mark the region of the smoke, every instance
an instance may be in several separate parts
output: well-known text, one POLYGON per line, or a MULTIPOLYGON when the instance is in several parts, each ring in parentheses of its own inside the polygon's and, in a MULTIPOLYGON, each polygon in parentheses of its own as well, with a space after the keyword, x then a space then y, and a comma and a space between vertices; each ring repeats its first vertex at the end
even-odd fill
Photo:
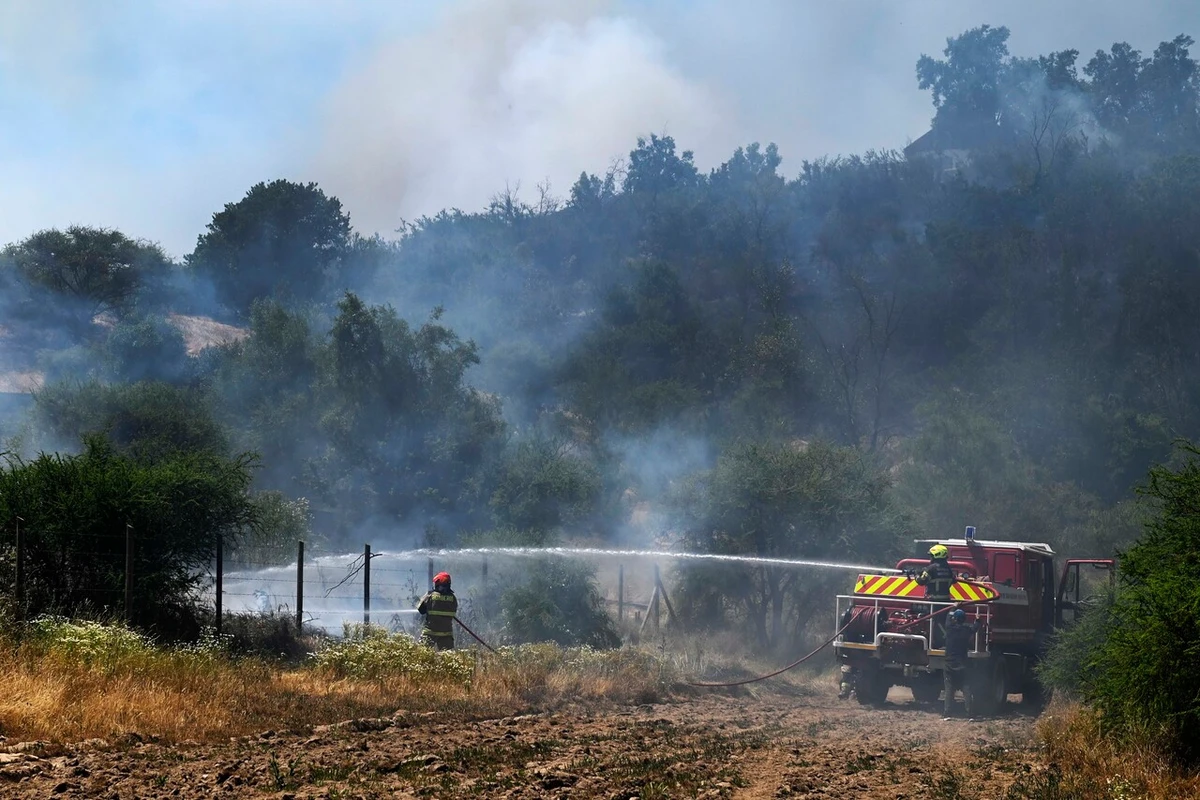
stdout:
POLYGON ((668 62, 663 42, 634 18, 610 15, 604 2, 554 3, 547 0, 515 0, 499 3, 474 0, 451 7, 432 30, 387 44, 334 91, 327 105, 325 139, 316 169, 319 178, 334 186, 361 229, 393 230, 401 220, 446 207, 479 208, 506 185, 532 190, 532 184, 546 179, 562 193, 582 171, 601 172, 641 134, 663 131, 710 155, 731 150, 736 140, 719 96, 689 80, 668 62))

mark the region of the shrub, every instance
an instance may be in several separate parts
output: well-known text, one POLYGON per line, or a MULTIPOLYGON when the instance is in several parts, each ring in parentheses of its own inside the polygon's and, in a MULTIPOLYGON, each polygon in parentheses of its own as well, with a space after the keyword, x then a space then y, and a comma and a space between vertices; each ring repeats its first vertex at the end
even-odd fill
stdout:
POLYGON ((405 633, 391 635, 384 629, 376 626, 346 625, 344 639, 331 643, 314 653, 314 661, 318 667, 337 677, 373 678, 402 677, 420 679, 441 679, 465 685, 470 683, 474 669, 474 656, 470 651, 462 650, 438 652, 421 644, 405 633))
POLYGON ((1140 491, 1159 503, 1159 511, 1147 524, 1143 536, 1120 557, 1120 588, 1113 603, 1107 637, 1083 666, 1083 695, 1100 710, 1104 730, 1127 740, 1151 740, 1182 763, 1192 765, 1200 761, 1200 696, 1196 691, 1196 676, 1200 674, 1200 583, 1195 579, 1200 563, 1200 448, 1185 442, 1179 445, 1180 462, 1177 467, 1159 466, 1151 470, 1148 482, 1140 491))
POLYGON ((562 645, 584 645, 598 648, 615 647, 620 644, 620 638, 604 606, 603 599, 591 580, 595 569, 588 565, 570 562, 564 559, 540 559, 529 571, 527 581, 502 593, 500 603, 506 636, 511 640, 524 643, 552 642, 562 645))

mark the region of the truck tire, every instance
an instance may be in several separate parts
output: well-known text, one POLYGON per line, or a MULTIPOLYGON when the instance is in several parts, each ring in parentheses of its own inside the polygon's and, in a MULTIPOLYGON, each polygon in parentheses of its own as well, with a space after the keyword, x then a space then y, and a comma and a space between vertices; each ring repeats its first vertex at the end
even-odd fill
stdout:
POLYGON ((1004 661, 1002 656, 996 656, 977 666, 968 680, 965 693, 966 710, 969 717, 994 716, 1000 712, 1007 700, 1007 690, 1004 661))
POLYGON ((1022 686, 1022 696, 1021 705, 1024 710, 1035 713, 1040 713, 1049 700, 1049 691, 1033 674, 1025 676, 1022 686))
POLYGON ((915 702, 921 704, 934 704, 939 700, 942 689, 940 682, 931 679, 927 681, 919 681, 914 683, 910 686, 915 702))
POLYGON ((855 692, 856 698, 861 705, 876 706, 881 706, 885 703, 890 686, 890 682, 881 669, 873 667, 865 667, 860 671, 855 683, 855 692))

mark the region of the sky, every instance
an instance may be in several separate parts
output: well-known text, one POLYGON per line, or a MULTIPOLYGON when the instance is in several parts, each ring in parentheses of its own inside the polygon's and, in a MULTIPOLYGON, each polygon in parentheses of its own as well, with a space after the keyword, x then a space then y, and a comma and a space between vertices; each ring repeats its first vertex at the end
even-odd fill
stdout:
POLYGON ((158 242, 174 257, 189 253, 212 215, 261 180, 315 181, 342 201, 357 231, 392 236, 403 221, 451 207, 477 211, 507 187, 532 202, 541 183, 563 197, 581 171, 603 173, 648 133, 670 134, 705 170, 720 164, 741 144, 777 142, 785 174, 795 175, 804 159, 903 146, 926 131, 933 111, 928 94, 917 89, 914 64, 922 52, 939 57, 947 38, 984 23, 1009 26, 1015 56, 1076 47, 1084 63, 1095 50, 1125 40, 1148 55, 1159 42, 1184 32, 1200 38, 1200 9, 1185 0, 569 0, 0 0, 0 244, 17 241, 40 229, 80 224, 119 228, 132 237, 158 242))

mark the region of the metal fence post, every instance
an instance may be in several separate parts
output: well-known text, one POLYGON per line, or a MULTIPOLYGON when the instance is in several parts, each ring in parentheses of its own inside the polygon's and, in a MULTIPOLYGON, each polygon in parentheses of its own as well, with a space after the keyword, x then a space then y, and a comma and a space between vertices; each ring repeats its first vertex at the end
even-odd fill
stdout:
POLYGON ((21 528, 22 519, 19 515, 16 519, 15 576, 15 589, 14 594, 16 602, 16 614, 18 620, 24 620, 25 583, 24 560, 24 538, 21 528))
POLYGON ((364 579, 364 625, 370 625, 370 576, 371 546, 368 544, 364 544, 364 565, 363 569, 364 579))
POLYGON ((296 596, 296 621, 298 634, 302 632, 303 616, 304 582, 303 576, 304 566, 304 541, 298 541, 297 573, 296 596))
POLYGON ((132 622, 132 595, 133 561, 133 546, 132 525, 127 522, 126 531, 125 572, 124 601, 126 622, 132 622))
POLYGON ((215 632, 218 636, 221 635, 223 602, 222 603, 223 589, 223 536, 219 533, 216 540, 215 611, 215 632))

